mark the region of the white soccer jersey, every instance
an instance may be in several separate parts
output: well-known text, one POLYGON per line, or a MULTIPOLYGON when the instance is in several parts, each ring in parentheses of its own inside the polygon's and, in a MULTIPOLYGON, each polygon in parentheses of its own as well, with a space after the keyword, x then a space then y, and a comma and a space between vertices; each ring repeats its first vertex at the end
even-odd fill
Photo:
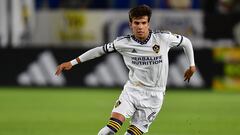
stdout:
POLYGON ((168 60, 168 53, 170 48, 172 47, 181 45, 183 40, 183 36, 172 34, 169 32, 150 32, 148 37, 143 43, 132 36, 128 36, 120 37, 115 40, 111 43, 104 45, 103 48, 106 53, 114 51, 118 51, 123 57, 125 63, 129 70, 129 82, 126 84, 133 87, 139 87, 145 89, 157 90, 164 91, 166 88, 168 72, 169 65, 168 60))
POLYGON ((194 66, 193 50, 191 43, 187 38, 180 35, 174 34, 170 32, 150 32, 148 38, 143 42, 138 40, 132 35, 125 36, 119 37, 112 42, 104 45, 102 50, 98 47, 89 51, 86 53, 80 56, 81 61, 84 61, 98 57, 106 53, 110 53, 116 51, 120 53, 123 57, 125 63, 129 70, 129 80, 125 86, 126 87, 134 87, 134 88, 138 87, 138 89, 151 90, 165 91, 167 82, 168 71, 169 67, 168 58, 168 53, 171 47, 183 45, 185 51, 189 60, 190 66, 194 66))

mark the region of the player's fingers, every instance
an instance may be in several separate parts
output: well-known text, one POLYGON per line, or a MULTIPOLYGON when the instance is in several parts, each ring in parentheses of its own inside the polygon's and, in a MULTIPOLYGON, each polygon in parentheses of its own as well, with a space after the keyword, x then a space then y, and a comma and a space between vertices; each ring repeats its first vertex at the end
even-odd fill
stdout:
POLYGON ((55 74, 56 75, 58 76, 59 75, 61 71, 58 69, 55 74))
POLYGON ((188 81, 189 84, 191 78, 189 77, 187 81, 188 81))
POLYGON ((188 73, 188 69, 184 74, 184 77, 185 79, 188 73))
POLYGON ((188 77, 187 75, 184 80, 185 81, 189 81, 190 79, 189 75, 188 77))
POLYGON ((186 74, 187 74, 185 71, 184 78, 186 78, 186 74))
POLYGON ((188 80, 187 79, 187 72, 185 72, 184 77, 184 81, 188 80))
POLYGON ((56 76, 60 75, 63 69, 61 66, 58 66, 56 71, 55 75, 58 75, 56 76))
POLYGON ((191 78, 193 74, 193 73, 190 72, 188 76, 188 81, 189 83, 191 78))
POLYGON ((184 78, 184 81, 188 80, 188 78, 189 78, 187 74, 186 74, 184 78))
POLYGON ((194 72, 190 70, 187 70, 184 75, 184 77, 185 79, 183 80, 189 82, 194 72))
POLYGON ((187 70, 184 75, 184 77, 187 77, 189 74, 189 70, 187 70))
POLYGON ((189 82, 191 77, 191 73, 190 72, 186 72, 185 76, 185 80, 183 80, 189 82))
POLYGON ((59 68, 59 66, 57 66, 56 70, 55 75, 57 75, 59 68))
POLYGON ((183 80, 189 82, 190 78, 187 77, 183 80))
POLYGON ((189 72, 189 78, 191 78, 193 74, 193 72, 189 72))

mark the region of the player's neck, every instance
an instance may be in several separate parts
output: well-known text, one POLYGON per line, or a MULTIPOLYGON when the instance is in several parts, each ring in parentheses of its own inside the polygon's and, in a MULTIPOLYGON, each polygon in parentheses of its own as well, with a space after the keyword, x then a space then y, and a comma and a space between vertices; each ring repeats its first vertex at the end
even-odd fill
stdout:
POLYGON ((150 33, 150 31, 148 31, 148 34, 144 37, 140 37, 134 36, 136 39, 142 42, 143 42, 149 37, 150 33))
POLYGON ((136 35, 133 35, 131 36, 133 40, 134 40, 140 44, 146 44, 149 40, 151 37, 151 33, 153 32, 149 31, 147 37, 145 38, 138 38, 134 36, 136 35))

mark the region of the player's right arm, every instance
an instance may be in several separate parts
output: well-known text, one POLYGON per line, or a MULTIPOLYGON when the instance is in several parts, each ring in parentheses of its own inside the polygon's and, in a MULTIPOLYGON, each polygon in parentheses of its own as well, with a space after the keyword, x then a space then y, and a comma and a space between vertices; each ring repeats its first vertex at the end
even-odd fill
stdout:
POLYGON ((61 74, 62 72, 62 71, 66 70, 70 70, 73 66, 86 61, 99 57, 107 53, 110 53, 116 51, 116 50, 113 43, 109 43, 107 44, 106 44, 101 47, 97 47, 89 50, 78 57, 70 61, 62 63, 63 64, 58 65, 56 70, 55 75, 57 75, 57 76, 61 74))

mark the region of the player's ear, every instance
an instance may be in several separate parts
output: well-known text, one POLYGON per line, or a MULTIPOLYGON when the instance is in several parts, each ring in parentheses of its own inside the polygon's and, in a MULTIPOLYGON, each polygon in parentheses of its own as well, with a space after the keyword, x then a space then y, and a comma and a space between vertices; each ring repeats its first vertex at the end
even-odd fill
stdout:
POLYGON ((129 21, 129 27, 132 31, 132 22, 129 21))

